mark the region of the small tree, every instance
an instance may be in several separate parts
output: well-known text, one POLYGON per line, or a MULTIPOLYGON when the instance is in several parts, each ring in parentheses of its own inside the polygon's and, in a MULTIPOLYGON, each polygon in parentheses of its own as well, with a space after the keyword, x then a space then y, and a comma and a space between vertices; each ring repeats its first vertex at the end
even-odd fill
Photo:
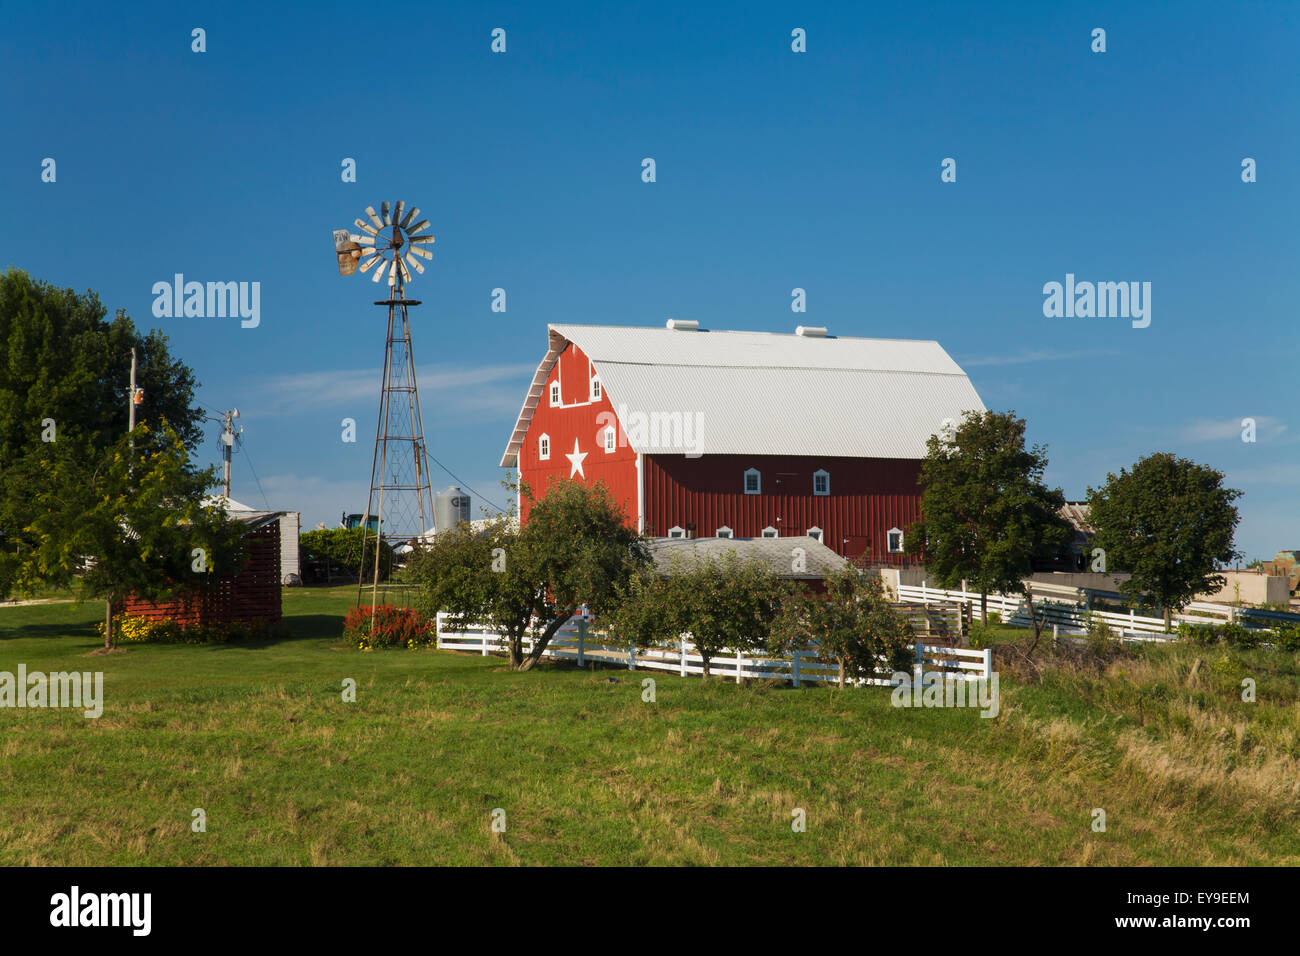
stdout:
POLYGON ((24 481, 31 491, 22 539, 28 547, 7 551, 3 558, 10 568, 0 579, 26 591, 42 583, 69 586, 79 581, 83 595, 105 599, 105 647, 113 647, 113 606, 131 594, 150 600, 166 600, 178 591, 200 586, 209 574, 234 574, 243 558, 242 525, 229 521, 221 510, 203 506, 204 493, 216 483, 215 470, 191 471, 182 437, 166 426, 156 432, 143 425, 96 457, 71 443, 51 443, 49 457, 29 460, 24 481))
POLYGON ((1065 499, 1060 489, 1048 489, 1041 480, 1048 460, 1044 446, 1025 447, 1025 421, 1012 413, 968 412, 955 430, 930 437, 920 479, 922 518, 912 526, 906 538, 907 552, 923 556, 927 572, 944 588, 956 588, 964 579, 981 594, 981 620, 987 620, 987 593, 1024 594, 1023 578, 1031 572, 1031 559, 1054 553, 1071 539, 1072 528, 1059 513, 1065 499))
POLYGON ((1119 475, 1108 474, 1104 487, 1088 489, 1089 519, 1096 532, 1093 543, 1104 551, 1109 568, 1130 573, 1130 579, 1119 586, 1132 600, 1153 600, 1163 608, 1166 631, 1170 630, 1173 612, 1187 605, 1197 593, 1220 589, 1227 579, 1216 573, 1219 562, 1227 563, 1239 556, 1233 547, 1233 535, 1240 516, 1234 502, 1243 492, 1223 487, 1223 473, 1167 453, 1157 453, 1139 460, 1129 472, 1121 468, 1119 475))
POLYGON ((834 659, 838 666, 838 685, 843 688, 847 678, 856 680, 874 677, 883 661, 894 670, 905 669, 913 637, 910 626, 891 609, 880 580, 859 567, 849 564, 827 575, 825 595, 802 591, 784 606, 773 633, 773 650, 787 651, 815 648, 834 659))
POLYGON ((711 676, 711 660, 725 650, 754 651, 767 647, 772 627, 788 592, 765 564, 755 561, 743 561, 731 550, 718 559, 676 560, 666 576, 648 572, 618 590, 618 605, 610 616, 609 627, 614 641, 639 647, 674 641, 687 632, 701 657, 704 677, 711 676))
POLYGON ((299 540, 300 550, 306 562, 315 567, 322 566, 327 580, 332 567, 339 567, 349 574, 363 575, 368 571, 372 572, 375 565, 375 547, 380 547, 380 579, 386 579, 392 570, 394 556, 392 547, 372 533, 361 527, 351 529, 339 528, 310 530, 301 534, 299 540), (361 553, 365 536, 365 556, 361 553))
MULTIPOLYGON (((506 635, 510 667, 524 672, 535 667, 555 634, 585 603, 598 618, 609 610, 617 588, 649 560, 643 541, 628 526, 624 512, 602 483, 592 486, 568 480, 555 483, 543 498, 532 503, 527 524, 519 530, 507 516, 490 524, 485 532, 474 532, 467 524, 437 536, 432 545, 412 558, 409 574, 421 591, 421 607, 431 615, 440 610, 450 613, 455 621, 493 627, 506 635), (532 638, 532 648, 526 656, 523 647, 525 637, 532 638)), ((533 501, 526 484, 521 492, 533 501)))

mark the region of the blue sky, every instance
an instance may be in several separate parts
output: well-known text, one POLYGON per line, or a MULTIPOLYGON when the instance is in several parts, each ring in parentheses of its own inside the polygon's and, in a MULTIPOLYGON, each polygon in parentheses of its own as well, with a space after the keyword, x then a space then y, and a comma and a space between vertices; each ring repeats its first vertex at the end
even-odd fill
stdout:
MULTIPOLYGON (((329 234, 383 200, 407 199, 432 220, 436 258, 415 285, 414 338, 430 452, 488 500, 504 503, 497 464, 552 322, 659 325, 673 315, 713 328, 788 331, 801 321, 844 335, 937 339, 967 371, 989 408, 1016 410, 1050 451, 1049 479, 1073 498, 1146 453, 1169 450, 1218 467, 1245 493, 1237 545, 1251 557, 1300 546, 1300 426, 1297 416, 1300 185, 1299 4, 848 4, 809 11, 805 4, 493 4, 222 4, 11 4, 1 36, 4 146, 0 151, 1 261, 63 286, 94 289, 145 327, 160 326, 199 378, 205 409, 240 408, 246 448, 234 457, 234 498, 302 512, 307 527, 365 507, 385 320, 370 281, 337 276, 329 234), (1044 318, 1042 286, 1069 273, 1081 280, 1152 282, 1151 327, 1135 330, 1126 319, 1044 318), (152 317, 152 285, 179 272, 191 280, 261 282, 261 325, 244 330, 237 319, 152 317), (791 288, 807 289, 808 313, 791 313, 791 288), (357 443, 342 443, 340 420, 359 422, 357 443), (341 182, 342 158, 357 159, 357 183, 341 182), (57 182, 40 182, 42 158, 57 160, 57 182), (943 158, 957 160, 957 182, 940 183, 943 158), (1241 182, 1242 158, 1256 159, 1258 182, 1241 182), (642 158, 656 159, 657 183, 641 182, 642 158), (494 27, 506 29, 506 53, 489 51, 494 27), (191 52, 192 28, 206 30, 207 53, 191 52), (1241 419, 1257 420, 1257 442, 1241 441, 1241 419), (507 313, 490 311, 495 287, 507 290, 507 313), (793 28, 806 30, 807 53, 791 52, 793 28), (1106 53, 1091 52, 1093 28, 1106 29, 1106 53)), ((203 454, 218 461, 215 424, 203 454)), ((453 483, 435 467, 435 488, 453 483)))

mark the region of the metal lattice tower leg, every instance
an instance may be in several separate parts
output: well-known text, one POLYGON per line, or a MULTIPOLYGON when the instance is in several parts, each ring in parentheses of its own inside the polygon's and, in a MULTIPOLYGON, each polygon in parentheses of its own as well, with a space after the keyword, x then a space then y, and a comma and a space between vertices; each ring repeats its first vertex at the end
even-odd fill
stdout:
MULTIPOLYGON (((426 533, 434 522, 433 500, 407 308, 422 303, 406 299, 400 274, 392 298, 374 303, 388 306, 387 332, 380 403, 367 509, 363 523, 363 557, 375 536, 394 547, 426 533), (377 534, 369 529, 370 516, 377 517, 377 534)), ((379 548, 375 549, 374 564, 359 576, 357 602, 360 607, 366 584, 370 585, 372 607, 377 605, 381 569, 379 548)))

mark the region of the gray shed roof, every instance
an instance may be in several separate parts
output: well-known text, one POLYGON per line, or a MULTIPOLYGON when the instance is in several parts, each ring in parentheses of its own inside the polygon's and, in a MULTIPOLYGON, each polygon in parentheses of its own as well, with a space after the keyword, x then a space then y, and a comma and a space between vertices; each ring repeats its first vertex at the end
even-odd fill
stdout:
MULTIPOLYGON (((935 341, 806 336, 778 333, 573 325, 548 326, 548 352, 538 368, 501 463, 505 467, 517 466, 517 455, 551 369, 570 341, 589 357, 616 412, 689 417, 700 425, 690 450, 701 454, 769 454, 918 459, 925 456, 927 438, 941 428, 945 419, 959 420, 965 410, 984 411, 984 406, 965 373, 935 341)), ((628 434, 637 453, 682 453, 681 443, 654 442, 670 430, 654 428, 648 439, 628 434)))
POLYGON ((676 559, 688 566, 696 562, 723 559, 726 553, 734 552, 739 560, 755 560, 763 562, 779 578, 810 580, 821 579, 849 562, 813 537, 792 536, 775 538, 648 538, 648 546, 657 571, 668 574, 676 559), (792 570, 796 547, 804 550, 805 571, 797 572, 792 570))

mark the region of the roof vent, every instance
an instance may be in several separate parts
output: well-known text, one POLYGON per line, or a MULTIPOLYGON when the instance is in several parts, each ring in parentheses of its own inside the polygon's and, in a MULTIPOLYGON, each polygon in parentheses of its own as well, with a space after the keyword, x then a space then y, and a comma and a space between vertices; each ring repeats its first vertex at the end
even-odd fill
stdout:
POLYGON ((799 325, 795 330, 795 334, 802 337, 826 337, 828 332, 826 327, 812 327, 799 325))
POLYGON ((666 326, 669 330, 690 331, 698 330, 699 326, 698 320, 675 319, 671 318, 667 320, 666 326))

